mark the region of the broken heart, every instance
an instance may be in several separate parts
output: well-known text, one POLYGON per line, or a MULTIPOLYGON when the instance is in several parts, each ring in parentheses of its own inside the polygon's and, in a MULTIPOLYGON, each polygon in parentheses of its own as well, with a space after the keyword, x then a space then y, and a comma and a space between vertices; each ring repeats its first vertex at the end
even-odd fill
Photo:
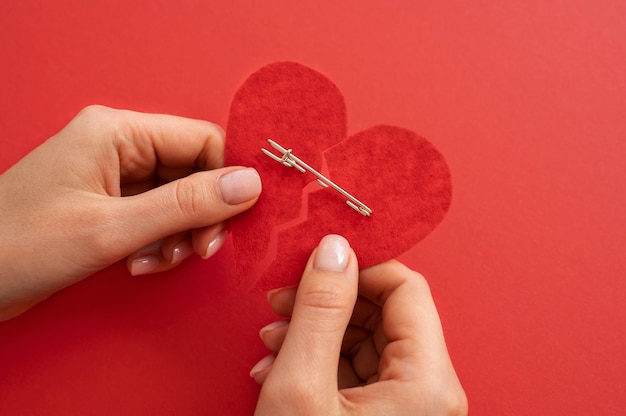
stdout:
POLYGON ((253 292, 297 283, 311 252, 323 236, 330 233, 341 234, 349 240, 363 268, 397 257, 427 236, 442 220, 449 207, 451 199, 451 181, 449 169, 441 153, 428 141, 410 130, 391 126, 376 126, 346 138, 346 111, 343 97, 335 85, 320 73, 299 64, 284 62, 269 65, 252 74, 238 90, 232 104, 227 127, 225 161, 227 165, 253 166, 258 170, 263 182, 263 192, 257 204, 249 211, 233 219, 230 226, 233 237, 237 274, 242 285, 245 280, 253 292), (362 215, 345 205, 345 199, 333 189, 318 187, 313 175, 285 167, 262 154, 260 149, 267 146, 267 138, 272 138, 310 165, 372 208, 373 214, 369 217, 362 215))

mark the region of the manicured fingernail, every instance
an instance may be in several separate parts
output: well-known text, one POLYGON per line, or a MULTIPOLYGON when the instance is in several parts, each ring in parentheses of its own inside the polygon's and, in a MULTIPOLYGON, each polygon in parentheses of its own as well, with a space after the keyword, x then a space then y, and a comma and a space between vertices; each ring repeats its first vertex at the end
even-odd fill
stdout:
POLYGON ((206 260, 215 254, 223 245, 225 241, 227 233, 227 230, 224 229, 218 233, 215 237, 208 245, 205 254, 202 258, 206 260))
POLYGON ((268 301, 271 301, 272 296, 278 292, 282 290, 282 288, 276 288, 278 289, 273 289, 268 291, 266 296, 268 301))
POLYGON ((176 264, 183 261, 184 259, 188 257, 193 253, 193 249, 190 241, 184 240, 174 247, 172 257, 171 264, 176 264))
POLYGON ((284 326, 288 324, 289 320, 281 320, 279 321, 273 322, 260 329, 259 334, 262 339, 263 335, 267 332, 284 326))
POLYGON ((260 360, 251 370, 250 373, 250 377, 254 377, 254 376, 268 368, 275 360, 275 356, 273 355, 269 355, 260 360))
POLYGON ((220 177, 218 182, 222 198, 227 204, 234 205, 240 204, 257 197, 261 193, 262 186, 259 174, 254 168, 246 168, 233 171, 220 177))
POLYGON ((350 252, 350 247, 348 242, 344 237, 337 235, 327 235, 321 240, 317 250, 313 264, 314 269, 337 272, 341 272, 345 270, 348 263, 350 252))
POLYGON ((291 285, 293 286, 289 286, 273 289, 268 291, 266 296, 268 301, 271 302, 271 300, 274 295, 275 294, 280 292, 284 290, 292 289, 296 287, 296 285, 291 285))
POLYGON ((135 276, 140 275, 147 274, 155 271, 158 267, 160 262, 158 257, 150 255, 148 255, 133 260, 131 264, 131 274, 135 276))

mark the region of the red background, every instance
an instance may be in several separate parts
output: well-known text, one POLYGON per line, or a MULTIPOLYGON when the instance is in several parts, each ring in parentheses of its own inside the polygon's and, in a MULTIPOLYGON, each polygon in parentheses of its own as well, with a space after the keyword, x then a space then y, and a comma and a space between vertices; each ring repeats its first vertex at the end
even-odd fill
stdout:
MULTIPOLYGON (((400 259, 428 277, 441 314, 452 358, 468 395, 472 415, 564 415, 621 414, 626 404, 626 265, 623 252, 626 245, 626 116, 626 3, 618 0, 492 1, 203 1, 42 1, 0 2, 0 167, 2 171, 63 126, 84 106, 92 103, 208 119, 225 126, 232 94, 248 75, 268 62, 293 60, 323 72, 337 84, 348 102, 348 134, 382 123, 407 127, 430 139, 445 154, 452 171, 454 190, 451 210, 434 233, 400 259)), ((231 245, 217 256, 206 263, 195 257, 174 271, 155 277, 131 278, 119 264, 57 295, 20 317, 0 325, 0 414, 250 414, 259 390, 246 373, 265 352, 256 331, 272 319, 263 297, 246 293, 234 285, 231 245)))

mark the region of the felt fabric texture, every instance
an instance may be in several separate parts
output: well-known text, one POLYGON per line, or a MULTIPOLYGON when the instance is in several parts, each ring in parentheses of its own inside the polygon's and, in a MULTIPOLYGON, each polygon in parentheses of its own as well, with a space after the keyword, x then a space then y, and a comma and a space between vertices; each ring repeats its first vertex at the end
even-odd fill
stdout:
POLYGON ((451 203, 451 175, 444 157, 428 140, 407 129, 384 125, 372 127, 347 138, 346 129, 347 121, 344 100, 336 86, 320 73, 296 63, 282 62, 263 67, 246 80, 234 97, 227 127, 225 161, 227 165, 253 166, 258 170, 263 182, 263 192, 256 206, 231 221, 237 273, 240 282, 256 292, 297 283, 310 254, 324 235, 334 233, 345 236, 350 242, 363 268, 395 258, 426 237, 442 220, 451 203), (267 143, 267 137, 274 140, 371 208, 374 213, 367 218, 346 205, 344 197, 332 188, 322 188, 315 181, 315 176, 280 164, 261 153, 262 146, 278 154, 267 143))

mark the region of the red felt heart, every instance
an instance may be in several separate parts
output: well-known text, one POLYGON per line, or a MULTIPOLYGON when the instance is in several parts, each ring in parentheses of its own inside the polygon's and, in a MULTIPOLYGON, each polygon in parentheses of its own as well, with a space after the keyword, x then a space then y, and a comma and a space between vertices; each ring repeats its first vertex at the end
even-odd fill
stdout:
POLYGON ((343 97, 335 85, 320 73, 299 64, 284 62, 265 66, 250 76, 238 90, 232 104, 227 128, 225 160, 227 165, 254 166, 259 172, 263 182, 263 193, 254 208, 232 220, 230 227, 233 237, 237 273, 241 282, 248 281, 253 290, 263 290, 297 283, 310 254, 324 235, 331 233, 341 234, 349 240, 363 268, 391 259, 403 253, 428 235, 442 220, 449 207, 451 199, 451 181, 449 169, 443 156, 430 142, 410 130, 391 126, 376 126, 346 138, 346 111, 343 97), (367 218, 346 205, 344 197, 332 189, 319 187, 311 173, 304 174, 276 162, 261 153, 261 147, 268 148, 267 138, 272 138, 315 169, 321 172, 372 209, 374 213, 367 218))

